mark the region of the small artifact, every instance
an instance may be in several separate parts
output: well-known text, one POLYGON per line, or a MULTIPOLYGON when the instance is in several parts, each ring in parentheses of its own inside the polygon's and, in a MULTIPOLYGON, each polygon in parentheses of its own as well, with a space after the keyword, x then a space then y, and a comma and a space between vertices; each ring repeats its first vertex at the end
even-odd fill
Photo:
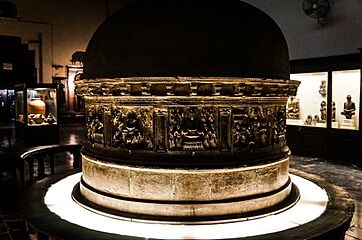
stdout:
POLYGON ((322 80, 321 83, 319 92, 324 98, 326 95, 326 80, 322 80))
POLYGON ((30 102, 29 101, 27 105, 28 109, 28 114, 38 114, 45 115, 46 107, 45 102, 39 98, 32 98, 30 102))
POLYGON ((320 123, 321 122, 319 116, 317 115, 315 115, 313 119, 313 123, 315 126, 316 123, 320 123))
POLYGON ((294 96, 290 96, 289 100, 288 100, 286 112, 288 120, 289 119, 299 119, 299 100, 294 96))
POLYGON ((45 121, 45 117, 41 114, 36 114, 32 117, 32 121, 33 120, 35 124, 41 124, 45 121))
POLYGON ((321 111, 321 122, 323 122, 323 124, 326 120, 327 114, 327 106, 326 101, 322 101, 321 104, 320 113, 321 111))
POLYGON ((49 113, 45 121, 49 124, 52 124, 56 122, 56 119, 54 115, 50 113, 49 113))
POLYGON ((23 123, 24 121, 24 115, 22 114, 18 114, 17 118, 17 122, 18 121, 23 123))
POLYGON ((355 104, 356 103, 352 102, 351 97, 350 95, 347 95, 347 102, 344 103, 344 108, 343 112, 340 113, 346 117, 346 119, 351 119, 352 117, 355 113, 356 107, 355 108, 355 104))
POLYGON ((313 122, 313 118, 312 115, 308 115, 306 121, 305 119, 304 125, 308 125, 311 126, 313 122))
POLYGON ((28 117, 28 124, 31 124, 29 125, 34 124, 35 124, 35 121, 34 123, 33 118, 35 114, 29 114, 28 117))

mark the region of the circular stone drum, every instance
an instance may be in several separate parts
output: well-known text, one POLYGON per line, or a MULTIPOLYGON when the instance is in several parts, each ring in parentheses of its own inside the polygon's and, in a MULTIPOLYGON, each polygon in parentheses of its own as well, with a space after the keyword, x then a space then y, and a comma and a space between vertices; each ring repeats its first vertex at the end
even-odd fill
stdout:
POLYGON ((148 216, 186 218, 215 217, 243 214, 272 207, 282 202, 289 196, 292 186, 288 174, 289 151, 285 139, 285 107, 289 95, 294 95, 299 82, 288 80, 276 80, 232 78, 119 78, 115 79, 81 80, 76 82, 78 93, 84 96, 87 110, 87 142, 83 150, 83 175, 80 184, 80 192, 85 201, 115 212, 148 216))

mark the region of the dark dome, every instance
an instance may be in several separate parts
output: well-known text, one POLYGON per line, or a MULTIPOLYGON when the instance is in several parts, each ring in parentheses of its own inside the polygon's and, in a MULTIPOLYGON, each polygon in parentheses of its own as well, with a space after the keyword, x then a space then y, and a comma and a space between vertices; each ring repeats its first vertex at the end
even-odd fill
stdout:
POLYGON ((262 78, 289 79, 289 57, 287 44, 283 34, 275 22, 266 14, 260 10, 246 3, 236 0, 139 0, 123 8, 107 19, 97 30, 90 41, 85 54, 83 79, 126 77, 173 77, 177 76, 196 77, 249 77, 262 78))

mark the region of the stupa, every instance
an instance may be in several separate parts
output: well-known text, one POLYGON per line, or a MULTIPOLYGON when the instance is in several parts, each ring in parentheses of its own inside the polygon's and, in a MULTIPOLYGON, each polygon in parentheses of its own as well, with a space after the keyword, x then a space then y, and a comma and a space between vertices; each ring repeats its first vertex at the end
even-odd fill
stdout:
POLYGON ((33 230, 39 239, 178 239, 343 239, 353 215, 354 204, 347 192, 317 176, 294 170, 289 175, 289 162, 290 152, 286 144, 286 104, 289 96, 295 96, 299 82, 289 80, 289 60, 287 43, 277 24, 267 15, 254 7, 238 0, 136 0, 109 17, 97 30, 90 41, 85 54, 83 79, 75 82, 77 94, 85 98, 87 141, 82 150, 82 173, 78 169, 57 174, 33 184, 22 199, 28 228, 33 230))
POLYGON ((82 152, 82 177, 74 198, 85 206, 125 217, 173 221, 183 223, 248 216, 291 204, 298 198, 298 191, 289 178, 288 169, 290 151, 286 144, 286 104, 289 96, 295 96, 299 82, 289 80, 289 59, 287 43, 279 27, 270 17, 255 7, 238 0, 165 1, 159 0, 154 1, 140 0, 126 6, 105 21, 93 35, 85 54, 83 79, 76 82, 77 94, 85 98, 87 122, 87 141, 82 152))

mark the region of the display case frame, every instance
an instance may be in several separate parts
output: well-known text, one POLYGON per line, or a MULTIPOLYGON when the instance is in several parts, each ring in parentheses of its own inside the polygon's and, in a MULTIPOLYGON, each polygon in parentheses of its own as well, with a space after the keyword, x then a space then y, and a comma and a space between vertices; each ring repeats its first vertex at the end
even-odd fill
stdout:
POLYGON ((13 88, 0 88, 0 123, 13 123, 15 120, 15 92, 13 88))
POLYGON ((21 84, 15 85, 15 90, 16 106, 15 113, 16 143, 21 146, 28 147, 43 145, 55 144, 59 143, 59 123, 58 119, 59 107, 58 86, 55 84, 39 83, 37 84, 21 84), (40 100, 40 95, 38 100, 32 101, 30 99, 30 93, 37 94, 37 92, 41 92, 42 98, 47 92, 53 96, 49 100, 46 98, 40 100), (22 108, 22 115, 20 115, 19 107, 22 108), (34 105, 35 101, 39 102, 38 106, 34 105))
MULTIPOLYGON (((355 130, 332 127, 332 114, 333 108, 332 104, 333 98, 333 72, 340 71, 356 70, 361 70, 362 61, 361 58, 361 53, 352 54, 319 58, 296 60, 291 61, 291 74, 302 73, 328 72, 326 102, 327 100, 327 111, 326 128, 314 127, 309 127, 297 125, 291 125, 287 124, 287 143, 293 154, 304 156, 325 158, 341 162, 362 165, 362 153, 360 150, 362 147, 362 117, 358 117, 357 129, 355 130)), ((360 71, 359 86, 357 90, 359 93, 358 100, 355 104, 359 113, 361 113, 362 75, 360 71)))

